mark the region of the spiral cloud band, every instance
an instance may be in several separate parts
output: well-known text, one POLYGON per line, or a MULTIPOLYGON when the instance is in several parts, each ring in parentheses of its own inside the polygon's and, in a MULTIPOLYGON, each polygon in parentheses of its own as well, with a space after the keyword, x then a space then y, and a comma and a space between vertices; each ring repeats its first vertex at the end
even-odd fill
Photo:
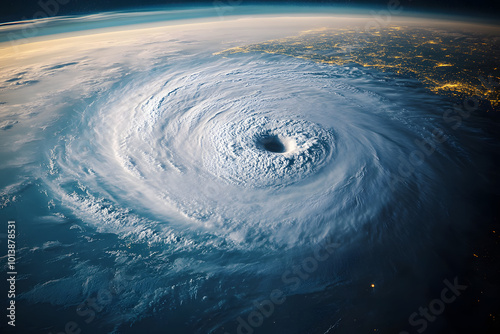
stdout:
POLYGON ((86 126, 72 135, 86 139, 87 151, 94 154, 85 157, 65 138, 60 147, 66 147, 54 165, 60 164, 72 171, 81 170, 80 180, 99 177, 105 186, 120 189, 126 187, 127 191, 114 196, 132 196, 146 208, 169 216, 169 208, 203 225, 215 227, 214 233, 229 236, 252 247, 267 234, 267 246, 290 247, 297 243, 317 241, 335 231, 347 228, 352 224, 362 224, 367 213, 359 209, 349 214, 350 224, 339 217, 333 225, 332 220, 357 201, 366 201, 371 194, 379 193, 389 197, 372 200, 369 211, 374 216, 394 194, 388 188, 391 172, 397 165, 383 164, 404 153, 404 142, 414 145, 411 140, 415 134, 409 125, 394 122, 406 112, 404 105, 390 105, 384 97, 372 91, 355 87, 349 82, 363 74, 359 70, 332 68, 293 61, 262 60, 257 56, 243 66, 240 60, 213 59, 190 69, 188 73, 167 69, 153 77, 149 74, 146 82, 136 79, 100 98, 84 112, 86 126), (387 141, 383 138, 399 138, 399 141, 387 141), (395 123, 390 128, 385 125, 388 121, 395 123))

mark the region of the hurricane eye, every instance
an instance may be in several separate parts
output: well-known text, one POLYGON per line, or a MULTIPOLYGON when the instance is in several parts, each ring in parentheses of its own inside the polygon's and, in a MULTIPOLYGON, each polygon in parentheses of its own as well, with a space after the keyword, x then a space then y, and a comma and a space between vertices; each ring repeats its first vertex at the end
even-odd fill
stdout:
POLYGON ((272 153, 282 153, 286 152, 286 148, 285 144, 278 136, 274 135, 267 135, 259 138, 258 138, 256 143, 259 148, 272 153))

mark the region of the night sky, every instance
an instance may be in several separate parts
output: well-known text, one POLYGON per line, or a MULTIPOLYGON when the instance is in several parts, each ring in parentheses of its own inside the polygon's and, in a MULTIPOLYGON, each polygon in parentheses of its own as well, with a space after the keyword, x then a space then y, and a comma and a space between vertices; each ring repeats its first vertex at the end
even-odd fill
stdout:
MULTIPOLYGON (((298 4, 314 5, 319 4, 337 4, 349 7, 356 8, 362 5, 373 5, 385 8, 390 0, 341 0, 277 1, 250 1, 244 0, 240 2, 236 0, 208 0, 186 1, 156 0, 58 0, 60 4, 56 15, 65 15, 86 14, 106 11, 123 10, 138 8, 165 6, 202 5, 215 6, 219 4, 230 4, 236 1, 242 5, 248 5, 261 3, 298 4)), ((483 17, 500 21, 500 1, 495 0, 400 0, 404 9, 411 11, 429 11, 441 13, 483 17)), ((0 14, 0 22, 6 22, 31 19, 41 10, 44 4, 48 4, 57 0, 32 0, 4 1, 0 14)), ((52 5, 47 8, 54 8, 52 5)))

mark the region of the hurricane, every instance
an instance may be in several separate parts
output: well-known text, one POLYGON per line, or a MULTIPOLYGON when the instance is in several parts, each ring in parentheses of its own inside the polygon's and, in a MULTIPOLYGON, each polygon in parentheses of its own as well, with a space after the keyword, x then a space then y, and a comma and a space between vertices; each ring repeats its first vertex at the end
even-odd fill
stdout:
MULTIPOLYGON (((32 238, 34 246, 20 250, 21 263, 41 268, 27 275, 20 297, 23 303, 46 306, 54 313, 63 306, 66 317, 117 333, 133 333, 150 326, 160 329, 165 324, 195 333, 257 333, 298 332, 314 323, 324 333, 329 327, 348 334, 352 319, 364 318, 359 330, 379 328, 391 317, 404 331, 409 314, 428 301, 424 292, 430 278, 445 277, 468 250, 465 240, 477 202, 467 196, 486 190, 489 162, 479 159, 478 146, 490 151, 495 144, 476 123, 465 123, 465 117, 451 119, 449 98, 429 92, 417 79, 350 64, 338 66, 285 55, 254 52, 225 55, 219 53, 230 46, 243 44, 238 38, 227 42, 227 25, 245 26, 245 19, 215 22, 140 28, 64 37, 56 43, 49 39, 17 46, 17 59, 4 50, 1 76, 2 136, 11 138, 1 149, 4 156, 15 154, 16 159, 3 160, 2 207, 24 198, 41 203, 32 238), (288 313, 294 304, 308 310, 295 320, 288 313), (100 307, 90 314, 89 298, 96 295, 100 307), (36 237, 37 231, 58 229, 44 238, 36 237), (442 260, 454 248, 451 262, 442 260), (38 51, 38 57, 31 56, 30 47, 38 51), (379 300, 392 301, 374 308, 379 300), (56 273, 42 267, 60 267, 56 273), (318 304, 317 315, 308 308, 318 304), (36 264, 49 257, 47 265, 36 264)), ((67 18, 56 24, 65 27, 82 18, 67 18)), ((91 23, 104 19, 100 16, 83 18, 91 23)), ((312 25, 305 18, 297 29, 312 25)), ((292 19, 282 17, 280 23, 291 25, 292 19)))

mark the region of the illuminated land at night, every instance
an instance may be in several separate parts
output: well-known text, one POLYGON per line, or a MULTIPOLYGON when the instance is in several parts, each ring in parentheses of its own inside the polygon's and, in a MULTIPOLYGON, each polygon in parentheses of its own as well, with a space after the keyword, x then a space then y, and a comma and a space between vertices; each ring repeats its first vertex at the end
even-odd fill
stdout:
POLYGON ((497 110, 500 105, 500 91, 498 85, 500 74, 498 66, 500 59, 499 45, 495 39, 468 33, 452 33, 429 28, 419 28, 399 26, 391 26, 382 28, 362 30, 358 28, 331 29, 327 28, 305 31, 299 35, 224 50, 217 54, 226 55, 237 53, 262 52, 273 54, 281 54, 327 64, 340 65, 356 64, 410 76, 419 80, 430 90, 436 93, 458 97, 478 96, 487 101, 497 110))

